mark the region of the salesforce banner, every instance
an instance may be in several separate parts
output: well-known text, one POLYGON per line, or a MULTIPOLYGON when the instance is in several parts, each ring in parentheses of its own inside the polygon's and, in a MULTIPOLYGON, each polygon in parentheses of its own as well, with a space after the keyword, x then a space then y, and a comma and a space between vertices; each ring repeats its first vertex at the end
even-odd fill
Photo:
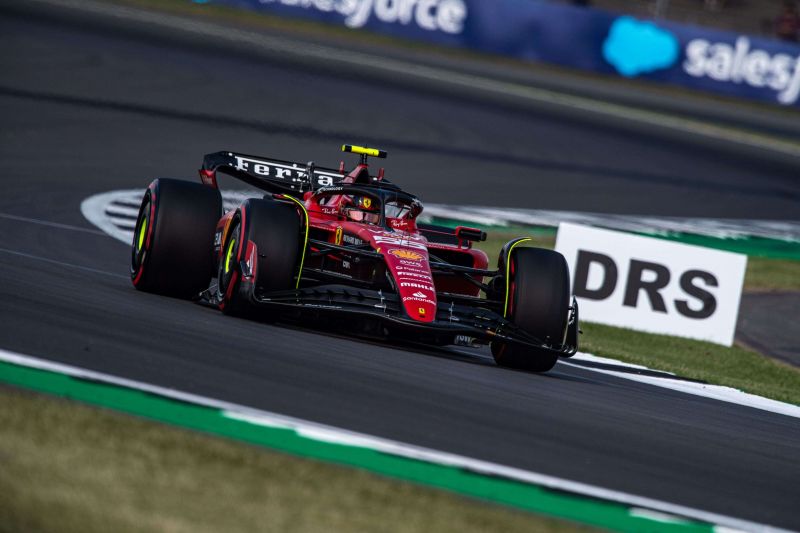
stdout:
POLYGON ((217 3, 265 11, 284 16, 306 18, 353 28, 361 28, 398 37, 460 47, 632 78, 641 78, 739 97, 755 99, 788 106, 800 106, 800 45, 663 21, 640 20, 595 9, 550 3, 545 0, 211 0, 217 3))
POLYGON ((641 77, 734 96, 756 99, 791 106, 800 106, 800 45, 679 24, 640 21, 627 17, 618 17, 611 22, 608 35, 602 45, 603 57, 619 74, 629 77, 641 77))

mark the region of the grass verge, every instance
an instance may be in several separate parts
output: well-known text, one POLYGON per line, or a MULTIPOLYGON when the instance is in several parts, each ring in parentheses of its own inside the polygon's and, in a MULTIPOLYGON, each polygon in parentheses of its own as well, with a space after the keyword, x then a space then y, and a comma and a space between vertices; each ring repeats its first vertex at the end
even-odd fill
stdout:
POLYGON ((727 347, 711 343, 663 335, 650 334, 604 325, 582 322, 581 350, 595 354, 674 373, 683 377, 702 380, 714 384, 729 386, 754 394, 782 401, 800 405, 800 369, 765 357, 757 353, 738 346, 727 347))
POLYGON ((109 411, 0 385, 0 519, 1 531, 169 531, 173 532, 192 531, 398 531, 543 531, 560 532, 589 530, 578 525, 530 514, 379 476, 362 471, 294 457, 109 411))
POLYGON ((800 291, 800 261, 781 259, 769 259, 749 256, 748 261, 744 288, 751 291, 768 290, 791 290, 800 291))

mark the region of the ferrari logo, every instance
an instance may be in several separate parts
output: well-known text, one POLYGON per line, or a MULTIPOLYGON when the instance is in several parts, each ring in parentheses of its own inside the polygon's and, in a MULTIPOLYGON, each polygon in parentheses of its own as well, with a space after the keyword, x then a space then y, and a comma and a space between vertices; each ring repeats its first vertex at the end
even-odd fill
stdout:
POLYGON ((389 253, 401 259, 404 259, 418 261, 424 257, 420 254, 411 250, 399 249, 394 249, 389 251, 389 253))
POLYGON ((335 232, 335 244, 337 245, 341 245, 342 241, 343 233, 342 227, 337 227, 337 228, 335 232))
POLYGON ((424 308, 423 307, 419 307, 418 310, 418 314, 421 316, 425 316, 426 312, 424 308))
POLYGON ((362 201, 362 206, 366 209, 370 209, 371 205, 371 199, 366 197, 364 197, 362 201))

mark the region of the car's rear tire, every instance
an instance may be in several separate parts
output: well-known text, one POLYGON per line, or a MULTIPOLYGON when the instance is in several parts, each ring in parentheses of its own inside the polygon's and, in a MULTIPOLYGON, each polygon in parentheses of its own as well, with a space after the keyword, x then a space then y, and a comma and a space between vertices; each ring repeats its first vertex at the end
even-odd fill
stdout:
MULTIPOLYGON (((569 307, 569 273, 565 258, 558 252, 537 248, 518 248, 512 250, 507 259, 509 272, 508 289, 508 303, 505 309, 505 316, 524 331, 550 346, 560 346, 564 342, 567 326, 569 307)), ((496 341, 491 344, 492 353, 498 365, 537 372, 549 371, 558 361, 558 354, 554 351, 517 344, 496 341)))
POLYGON ((131 278, 135 289, 158 294, 187 298, 193 297, 208 287, 214 268, 213 241, 216 224, 222 212, 221 196, 218 190, 196 183, 186 181, 160 178, 153 181, 144 194, 137 219, 132 243, 131 278))
MULTIPOLYGON (((225 314, 242 315, 255 313, 253 302, 255 295, 268 292, 294 289, 296 285, 295 278, 298 272, 302 243, 301 220, 295 207, 287 203, 263 199, 247 199, 232 218, 229 230, 224 241, 218 273, 218 286, 220 306, 225 314), (246 263, 250 275, 246 276, 239 265, 246 263)), ((257 313, 264 318, 274 318, 275 313, 261 312, 257 313)))

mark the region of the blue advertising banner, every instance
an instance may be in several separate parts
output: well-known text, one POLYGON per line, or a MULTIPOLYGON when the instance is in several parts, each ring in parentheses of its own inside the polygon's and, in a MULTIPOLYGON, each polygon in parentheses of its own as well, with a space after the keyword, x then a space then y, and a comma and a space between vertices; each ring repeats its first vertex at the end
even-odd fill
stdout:
POLYGON ((352 28, 363 28, 387 35, 445 45, 462 47, 601 73, 644 79, 789 106, 800 106, 800 45, 670 22, 641 20, 595 9, 552 3, 540 0, 212 0, 217 3, 264 11, 283 16, 305 18, 352 28))
POLYGON ((796 44, 685 25, 639 21, 626 16, 613 19, 602 45, 604 60, 623 76, 645 78, 728 95, 765 101, 790 106, 800 106, 800 47, 796 44))

